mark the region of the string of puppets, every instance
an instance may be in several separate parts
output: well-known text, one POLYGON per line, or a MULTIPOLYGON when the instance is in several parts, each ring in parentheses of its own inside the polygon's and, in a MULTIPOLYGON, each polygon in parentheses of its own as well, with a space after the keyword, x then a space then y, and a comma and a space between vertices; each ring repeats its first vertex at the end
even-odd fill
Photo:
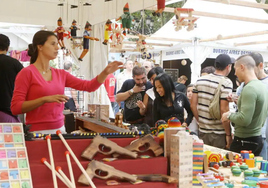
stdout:
MULTIPOLYGON (((62 19, 63 18, 59 18, 57 22, 58 27, 54 31, 57 35, 59 43, 61 49, 66 49, 63 38, 66 37, 73 42, 73 48, 78 47, 83 48, 82 52, 78 59, 79 61, 83 61, 84 56, 88 53, 89 49, 89 41, 92 40, 99 41, 99 39, 94 37, 90 35, 91 27, 92 25, 87 21, 84 28, 83 36, 77 36, 77 30, 81 30, 77 26, 76 20, 72 20, 72 24, 70 27, 70 32, 68 31, 66 32, 63 26, 62 19)), ((123 14, 115 20, 117 21, 121 20, 122 25, 115 23, 113 24, 109 19, 106 21, 104 35, 104 41, 101 43, 106 46, 111 38, 110 46, 111 44, 111 48, 122 49, 123 45, 124 35, 131 33, 132 22, 134 20, 133 16, 129 13, 129 5, 127 2, 123 9, 123 14)), ((150 59, 152 54, 147 53, 147 48, 149 49, 153 47, 146 45, 145 38, 146 40, 146 36, 133 31, 132 32, 133 33, 137 34, 139 38, 136 46, 136 50, 142 52, 142 58, 145 59, 145 58, 150 59)), ((157 0, 158 9, 154 12, 152 14, 159 17, 163 11, 165 7, 165 0, 157 0)))

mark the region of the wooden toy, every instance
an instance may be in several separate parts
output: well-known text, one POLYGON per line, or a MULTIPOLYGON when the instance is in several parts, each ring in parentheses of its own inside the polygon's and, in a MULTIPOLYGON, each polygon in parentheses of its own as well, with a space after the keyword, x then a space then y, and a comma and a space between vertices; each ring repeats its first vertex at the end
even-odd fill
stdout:
MULTIPOLYGON (((107 133, 87 133, 89 132, 85 133, 65 134, 61 135, 66 139, 91 139, 95 137, 97 135, 103 136, 107 138, 132 138, 137 136, 141 136, 144 135, 144 131, 137 131, 133 132, 125 132, 107 133)), ((45 138, 48 134, 33 133, 33 137, 36 138, 45 138)), ((60 138, 55 134, 50 134, 51 138, 51 140, 59 140, 60 138)))
POLYGON ((209 161, 212 162, 219 162, 220 161, 220 157, 219 154, 215 153, 211 153, 209 157, 208 158, 209 161))
POLYGON ((70 153, 73 158, 80 169, 85 177, 87 181, 88 181, 92 188, 96 188, 96 187, 90 178, 81 164, 77 158, 68 144, 62 135, 60 130, 59 130, 55 133, 58 135, 65 146, 70 153))
POLYGON ((167 175, 157 174, 149 174, 147 175, 137 175, 137 179, 140 180, 145 181, 158 182, 173 183, 178 183, 178 179, 167 175))
MULTIPOLYGON (((147 135, 143 137, 133 141, 130 145, 129 145, 124 148, 130 151, 136 151, 140 153, 145 152, 149 150, 153 150, 152 151, 156 157, 157 156, 161 155, 164 151, 162 147, 155 141, 153 136, 149 134, 147 134, 147 135), (140 149, 143 148, 143 150, 140 149)), ((118 154, 113 154, 113 157, 118 157, 118 154)))
POLYGON ((74 185, 72 183, 61 169, 61 168, 62 167, 58 166, 57 165, 56 170, 62 177, 67 183, 69 186, 67 187, 74 188, 74 185))
POLYGON ((26 134, 24 134, 23 123, 0 123, 0 148, 1 146, 0 155, 0 187, 7 188, 11 187, 14 188, 21 188, 19 187, 28 188, 33 188, 31 177, 30 167, 27 154, 27 150, 25 144, 25 138, 26 134))
POLYGON ((181 131, 180 131, 175 135, 171 135, 171 139, 170 158, 170 175, 173 177, 178 178, 179 182, 178 183, 178 187, 192 187, 193 173, 193 141, 192 137, 189 133, 181 131))
POLYGON ((204 173, 206 174, 199 174, 198 173, 197 178, 202 185, 203 188, 209 188, 207 187, 214 188, 224 188, 225 186, 226 185, 222 182, 220 182, 220 179, 216 179, 213 175, 209 173, 204 173))
MULTIPOLYGON (((145 152, 149 150, 152 150, 156 157, 157 156, 161 155, 164 152, 162 147, 157 143, 152 135, 148 134, 147 135, 143 137, 133 141, 131 144, 125 147, 128 151, 136 151, 140 153, 145 152), (143 150, 140 149, 143 148, 143 150)), ((118 156, 118 152, 114 154, 113 153, 113 157, 117 158, 118 156)))
POLYGON ((196 175, 200 173, 203 173, 203 160, 204 162, 203 153, 203 146, 204 144, 202 140, 200 139, 193 141, 193 185, 200 185, 200 183, 197 179, 196 175))
POLYGON ((248 169, 248 165, 244 164, 242 164, 241 166, 240 164, 240 168, 243 172, 244 171, 248 169))
POLYGON ((111 27, 112 29, 110 38, 112 42, 110 43, 110 47, 114 49, 120 49, 118 50, 122 49, 123 45, 123 41, 125 36, 122 33, 123 29, 118 25, 119 24, 113 23, 111 27))
POLYGON ((234 177, 235 176, 240 176, 242 172, 241 169, 237 168, 233 168, 235 169, 231 169, 233 170, 231 171, 234 177))
POLYGON ((254 168, 255 166, 255 160, 253 159, 245 159, 245 163, 247 164, 249 168, 254 168))
POLYGON ((112 31, 111 25, 112 23, 109 19, 106 21, 104 35, 104 40, 103 44, 106 45, 107 45, 108 40, 109 42, 110 34, 109 36, 110 31, 112 31))
POLYGON ((241 157, 244 159, 249 159, 250 158, 249 155, 249 151, 243 150, 241 152, 241 157))
POLYGON ((124 14, 122 15, 117 19, 116 20, 116 21, 121 20, 122 20, 123 30, 123 35, 127 36, 126 35, 126 29, 128 29, 127 31, 129 35, 130 31, 129 31, 132 25, 132 21, 134 21, 133 15, 132 17, 129 11, 129 5, 127 2, 123 9, 124 14))
POLYGON ((116 113, 115 118, 115 125, 119 127, 122 127, 123 123, 123 114, 119 111, 120 112, 116 113))
POLYGON ((261 173, 262 172, 258 169, 253 169, 253 177, 259 177, 261 173))
MULTIPOLYGON (((49 135, 47 136, 46 137, 48 148, 49 154, 51 166, 52 168, 53 169, 55 168, 53 155, 52 151, 51 142, 51 138, 49 135)), ((52 174, 53 184, 54 188, 57 188, 58 187, 56 178, 56 174, 54 170, 53 170, 52 170, 52 174)))
POLYGON ((83 51, 78 59, 79 61, 83 61, 83 57, 86 55, 89 50, 89 40, 92 40, 99 41, 99 39, 94 37, 91 37, 89 31, 91 31, 91 27, 92 25, 87 21, 85 26, 85 30, 83 34, 83 51))
POLYGON ((251 170, 245 170, 244 173, 244 177, 252 177, 253 175, 253 171, 251 170))
POLYGON ((41 161, 41 162, 47 166, 51 171, 55 171, 56 176, 68 187, 70 186, 66 183, 66 182, 56 170, 52 168, 50 164, 48 163, 46 158, 42 158, 41 161))
POLYGON ((60 17, 57 22, 58 26, 56 29, 55 31, 54 29, 54 33, 57 33, 58 41, 61 48, 61 49, 65 49, 65 47, 63 39, 63 35, 65 31, 65 30, 62 26, 62 21, 61 17, 60 17))
POLYGON ((261 162, 263 161, 263 157, 254 157, 255 163, 255 167, 258 167, 256 168, 261 169, 261 162))
POLYGON ((67 161, 69 173, 71 180, 71 182, 74 188, 76 187, 75 183, 74 176, 72 168, 71 160, 70 159, 70 155, 69 151, 66 151, 65 154, 67 161))
MULTIPOLYGON (((134 182, 137 180, 137 176, 126 173, 118 170, 113 167, 103 163, 94 160, 89 163, 87 168, 86 171, 88 175, 91 179, 94 177, 96 177, 102 179, 108 179, 112 177, 125 180, 134 182), (101 172, 105 172, 105 174, 101 174, 101 172)), ((85 174, 83 174, 79 177, 78 182, 86 185, 90 185, 89 184, 87 180, 84 175, 85 174)))
POLYGON ((157 10, 151 14, 153 14, 153 16, 157 16, 160 17, 160 14, 164 11, 165 7, 165 0, 157 0, 157 10))
POLYGON ((194 11, 193 9, 181 8, 176 8, 175 7, 174 12, 176 16, 176 19, 174 24, 175 26, 175 30, 178 31, 182 29, 182 27, 187 26, 187 31, 190 31, 194 29, 194 22, 198 19, 197 17, 193 17, 192 15, 192 11, 194 11), (188 14, 188 16, 183 16, 180 14, 188 14))
POLYGON ((99 152, 105 155, 107 155, 115 153, 127 155, 132 157, 133 158, 137 158, 138 154, 127 149, 119 146, 114 142, 111 141, 106 138, 100 137, 102 136, 97 135, 92 141, 90 145, 84 150, 81 156, 87 159, 88 159, 92 160, 96 153, 99 152), (103 148, 102 150, 99 148, 103 148), (109 149, 106 151, 104 150, 109 149))
POLYGON ((72 24, 70 28, 71 32, 71 37, 73 38, 77 37, 77 30, 80 30, 80 28, 77 28, 76 24, 77 24, 76 20, 74 20, 73 19, 72 24))

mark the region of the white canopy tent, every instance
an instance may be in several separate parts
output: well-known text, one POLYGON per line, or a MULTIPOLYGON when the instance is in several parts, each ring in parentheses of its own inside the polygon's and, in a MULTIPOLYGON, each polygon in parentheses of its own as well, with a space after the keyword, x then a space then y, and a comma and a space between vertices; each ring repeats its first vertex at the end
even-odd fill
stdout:
MULTIPOLYGON (((156 38, 166 37, 178 40, 182 39, 182 42, 173 42, 173 49, 182 49, 192 62, 191 68, 192 72, 192 82, 194 82, 198 77, 200 73, 201 65, 206 58, 212 53, 213 47, 220 47, 232 49, 236 49, 250 51, 258 51, 263 52, 267 51, 268 39, 264 44, 265 38, 268 38, 268 22, 264 21, 268 19, 268 14, 262 9, 239 6, 198 0, 188 0, 182 8, 192 8, 195 12, 211 13, 213 14, 207 14, 210 16, 214 14, 218 17, 218 15, 222 15, 222 18, 218 18, 201 16, 194 16, 199 18, 196 22, 196 28, 191 31, 187 31, 185 27, 179 31, 175 31, 174 23, 175 16, 151 37, 156 38), (235 20, 239 17, 249 21, 243 21, 235 20), (228 37, 232 39, 218 40, 219 38, 223 38, 228 37), (259 22, 264 22, 262 23, 253 23, 254 19, 259 22), (251 43, 264 43, 254 45, 251 43), (253 45, 244 45, 247 43, 253 45)), ((254 0, 248 0, 248 2, 257 2, 254 0)), ((172 11, 169 7, 165 9, 172 11)), ((165 43, 170 42, 165 40, 165 43)))

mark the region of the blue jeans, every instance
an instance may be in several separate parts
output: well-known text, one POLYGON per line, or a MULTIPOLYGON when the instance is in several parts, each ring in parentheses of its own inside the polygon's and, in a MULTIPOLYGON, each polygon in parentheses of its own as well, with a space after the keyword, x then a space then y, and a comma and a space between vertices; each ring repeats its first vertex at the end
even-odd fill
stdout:
POLYGON ((263 143, 262 152, 261 150, 260 156, 263 157, 263 160, 267 160, 267 156, 268 148, 267 150, 268 145, 266 139, 267 138, 261 138, 263 139, 263 143))
POLYGON ((119 112, 119 104, 118 106, 117 102, 111 102, 111 105, 114 112, 114 115, 117 115, 115 114, 119 112))

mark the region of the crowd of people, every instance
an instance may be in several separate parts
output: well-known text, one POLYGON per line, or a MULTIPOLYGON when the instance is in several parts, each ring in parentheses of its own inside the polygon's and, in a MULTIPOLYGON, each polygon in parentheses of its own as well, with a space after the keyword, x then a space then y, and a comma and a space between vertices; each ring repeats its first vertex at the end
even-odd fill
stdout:
POLYGON ((119 106, 123 109, 124 121, 131 124, 146 124, 153 128, 158 120, 167 120, 174 116, 181 122, 182 126, 189 127, 192 133, 198 135, 206 144, 236 152, 243 150, 250 150, 256 155, 260 155, 267 159, 267 143, 268 133, 266 129, 268 109, 268 77, 264 71, 264 64, 262 55, 258 53, 252 53, 241 56, 236 60, 225 54, 220 54, 215 60, 214 66, 206 67, 202 70, 201 75, 197 81, 187 86, 185 84, 188 78, 182 74, 175 84, 171 78, 161 67, 154 67, 152 62, 146 61, 140 66, 136 66, 130 59, 124 64, 118 61, 110 62, 104 70, 96 77, 91 80, 83 80, 71 75, 71 64, 67 62, 63 69, 56 69, 49 66, 49 61, 56 58, 59 49, 58 40, 53 32, 45 31, 39 31, 34 35, 32 44, 29 45, 28 53, 31 57, 30 66, 23 68, 20 62, 6 55, 11 41, 4 35, 0 34, 0 87, 5 89, 0 91, 0 122, 19 122, 18 114, 26 113, 26 124, 31 124, 30 131, 42 133, 53 133, 59 129, 65 132, 63 111, 64 107, 74 110, 80 106, 74 101, 77 96, 72 93, 73 89, 92 92, 100 87, 104 83, 113 107, 119 106), (235 70, 235 74, 240 85, 235 94, 232 81, 227 77, 233 67, 235 70), (216 96, 219 104, 214 108, 221 117, 216 117, 211 114, 210 108, 216 96), (112 74, 123 66, 125 70, 116 77, 112 74), (234 111, 229 108, 230 103, 234 103, 236 107, 234 111))

